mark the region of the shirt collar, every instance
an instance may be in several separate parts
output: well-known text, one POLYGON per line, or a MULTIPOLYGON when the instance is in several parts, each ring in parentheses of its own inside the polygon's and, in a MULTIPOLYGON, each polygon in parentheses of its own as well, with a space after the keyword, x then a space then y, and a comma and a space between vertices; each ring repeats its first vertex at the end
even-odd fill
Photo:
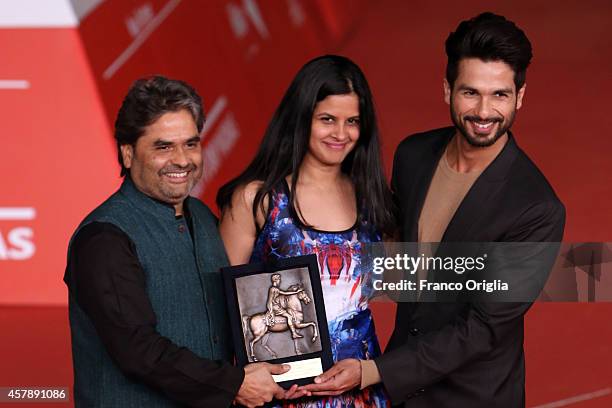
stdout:
MULTIPOLYGON (((175 219, 175 209, 174 205, 160 201, 145 194, 137 188, 129 175, 126 175, 124 180, 120 188, 120 193, 124 195, 129 201, 133 203, 135 207, 142 209, 157 216, 166 217, 170 217, 171 219, 175 219)), ((189 196, 183 203, 186 212, 187 210, 187 204, 189 200, 189 196)))

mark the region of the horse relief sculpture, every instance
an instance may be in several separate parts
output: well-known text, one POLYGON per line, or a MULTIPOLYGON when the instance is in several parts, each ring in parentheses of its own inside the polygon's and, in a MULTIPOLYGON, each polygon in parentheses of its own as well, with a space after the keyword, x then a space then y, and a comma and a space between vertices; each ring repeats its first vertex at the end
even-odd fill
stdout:
POLYGON ((286 290, 280 289, 281 279, 281 274, 276 273, 271 276, 272 285, 268 288, 268 293, 265 312, 242 316, 243 331, 245 339, 249 346, 249 353, 251 361, 258 361, 254 352, 254 346, 259 341, 272 358, 277 358, 276 352, 267 344, 269 335, 273 333, 281 333, 290 332, 296 356, 302 354, 298 345, 298 339, 305 337, 297 330, 312 326, 312 344, 316 341, 318 334, 316 322, 305 322, 302 304, 307 305, 312 301, 301 284, 290 285, 286 290), (252 334, 252 339, 248 342, 249 334, 252 334))

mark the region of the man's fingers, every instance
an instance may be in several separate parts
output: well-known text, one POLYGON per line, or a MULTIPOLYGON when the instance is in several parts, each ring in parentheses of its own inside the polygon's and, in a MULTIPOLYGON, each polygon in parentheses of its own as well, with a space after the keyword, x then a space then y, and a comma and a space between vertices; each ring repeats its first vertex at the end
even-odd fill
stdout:
POLYGON ((292 397, 292 399, 296 399, 299 398, 306 396, 310 396, 311 394, 311 393, 305 390, 298 390, 292 397))
POLYGON ((306 390, 302 387, 298 387, 295 383, 290 389, 286 391, 285 395, 285 399, 295 399, 300 398, 304 396, 310 396, 311 394, 310 392, 306 390))
POLYGON ((287 399, 291 399, 296 398, 296 397, 298 386, 297 384, 293 384, 289 389, 285 391, 284 398, 287 399))
POLYGON ((314 396, 335 396, 339 395, 343 393, 344 392, 339 390, 337 391, 330 391, 312 392, 311 395, 314 396))
POLYGON ((318 384, 321 383, 326 382, 330 380, 342 370, 335 365, 327 371, 318 376, 314 379, 314 382, 318 384))
POLYGON ((279 399, 283 399, 285 395, 285 390, 279 386, 277 386, 274 392, 274 398, 279 399))
POLYGON ((270 373, 276 375, 283 374, 287 372, 291 369, 290 365, 284 364, 267 364, 267 367, 270 373))
POLYGON ((323 383, 305 385, 303 388, 312 393, 326 391, 326 392, 338 390, 339 386, 336 382, 337 381, 332 380, 332 381, 323 382, 323 383))

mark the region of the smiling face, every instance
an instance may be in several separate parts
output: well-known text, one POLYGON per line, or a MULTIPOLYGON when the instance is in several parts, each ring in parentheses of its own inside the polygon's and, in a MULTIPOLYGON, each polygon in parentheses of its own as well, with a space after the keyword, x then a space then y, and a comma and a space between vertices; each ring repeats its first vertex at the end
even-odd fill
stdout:
POLYGON ((465 58, 460 61, 457 77, 452 90, 448 82, 444 80, 445 101, 450 105, 451 119, 456 127, 470 145, 481 147, 491 146, 504 135, 513 123, 516 111, 522 106, 522 100, 525 90, 525 85, 517 93, 514 81, 514 72, 509 65, 501 61, 483 61, 477 58, 465 58))
POLYGON ((309 142, 308 156, 322 164, 330 166, 340 165, 355 146, 359 137, 360 130, 359 113, 359 100, 355 93, 341 95, 330 95, 316 104, 313 114, 311 125, 311 132, 309 142))
POLYGON ((121 152, 125 166, 129 170, 131 178, 138 189, 149 196, 166 203, 174 205, 178 214, 182 209, 182 203, 201 176, 202 172, 202 157, 198 130, 191 114, 186 110, 165 113, 153 123, 147 127, 143 135, 137 139, 135 146, 129 145, 121 145, 121 152))

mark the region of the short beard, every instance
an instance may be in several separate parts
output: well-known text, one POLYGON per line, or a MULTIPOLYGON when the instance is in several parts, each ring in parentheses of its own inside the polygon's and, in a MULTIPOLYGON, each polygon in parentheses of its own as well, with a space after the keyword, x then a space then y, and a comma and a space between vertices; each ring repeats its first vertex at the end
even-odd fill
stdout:
POLYGON ((505 126, 503 121, 498 121, 499 127, 497 131, 493 137, 488 139, 473 138, 469 133, 467 129, 460 122, 458 116, 454 110, 452 103, 450 107, 451 113, 451 119, 456 129, 460 132, 463 137, 471 146, 476 147, 488 147, 494 145, 501 136, 502 136, 509 130, 513 123, 515 118, 516 108, 509 117, 505 126))

